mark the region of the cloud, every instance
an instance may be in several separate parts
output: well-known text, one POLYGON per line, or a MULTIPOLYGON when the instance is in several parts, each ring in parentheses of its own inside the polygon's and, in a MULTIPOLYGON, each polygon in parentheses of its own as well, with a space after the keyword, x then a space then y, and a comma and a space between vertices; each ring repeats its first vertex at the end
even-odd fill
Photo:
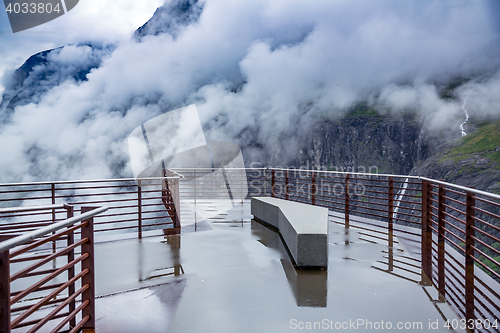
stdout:
MULTIPOLYGON (((91 42, 98 43, 114 43, 121 41, 129 40, 134 31, 150 18, 155 9, 163 4, 164 0, 144 0, 140 1, 128 0, 115 1, 111 0, 87 0, 79 2, 78 6, 66 14, 54 20, 40 26, 13 35, 3 3, 0 4, 0 63, 0 78, 5 74, 9 74, 11 69, 19 67, 30 56, 38 52, 70 44, 87 43, 91 42)), ((0 82, 0 94, 4 88, 0 82)))
MULTIPOLYGON (((494 94, 499 80, 497 75, 483 82, 471 82, 458 91, 456 100, 443 100, 439 94, 439 85, 455 77, 475 77, 484 73, 495 73, 499 67, 498 50, 499 32, 486 2, 450 1, 414 1, 312 0, 307 2, 296 0, 205 0, 200 18, 174 35, 145 36, 141 41, 123 38, 123 34, 131 35, 132 17, 127 17, 122 27, 114 29, 112 25, 120 20, 117 14, 110 13, 109 21, 90 18, 94 9, 102 19, 110 2, 91 7, 81 4, 80 17, 74 19, 75 26, 85 27, 66 33, 60 41, 80 41, 91 39, 112 42, 117 48, 102 58, 100 66, 91 70, 86 81, 63 80, 42 93, 37 101, 16 107, 11 123, 0 128, 0 155, 9 157, 0 162, 0 180, 7 181, 132 176, 127 154, 126 137, 136 126, 164 112, 196 102, 209 141, 232 141, 244 146, 257 143, 275 160, 291 158, 311 129, 311 125, 321 117, 337 117, 355 103, 369 99, 379 108, 410 109, 421 113, 433 124, 447 124, 443 119, 461 119, 461 101, 469 93, 470 108, 494 114, 500 105, 494 94)), ((69 69, 91 60, 95 51, 72 45, 50 55, 51 63, 69 69)), ((140 5, 127 1, 120 4, 122 12, 140 5)), ((54 20, 63 30, 69 26, 69 21, 54 20)))

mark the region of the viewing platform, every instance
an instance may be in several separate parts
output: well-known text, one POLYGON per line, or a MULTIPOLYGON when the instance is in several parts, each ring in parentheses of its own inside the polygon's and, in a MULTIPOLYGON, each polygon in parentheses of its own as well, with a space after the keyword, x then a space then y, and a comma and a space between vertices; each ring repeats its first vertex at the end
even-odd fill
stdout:
MULTIPOLYGON (((347 180, 347 190, 338 195, 319 192, 322 176, 315 172, 300 180, 310 187, 302 193, 290 172, 277 176, 278 171, 246 169, 247 181, 238 184, 247 188, 247 194, 238 196, 235 184, 224 193, 225 188, 190 176, 188 170, 175 170, 186 178, 167 177, 154 181, 141 180, 142 188, 137 186, 134 180, 47 183, 31 185, 33 191, 23 199, 11 200, 31 207, 54 200, 56 205, 63 200, 69 205, 38 213, 30 212, 3 213, 4 221, 0 226, 4 239, 11 238, 13 230, 36 230, 40 226, 63 222, 71 210, 75 217, 105 203, 109 210, 92 217, 94 228, 94 248, 74 251, 75 258, 88 251, 93 260, 93 282, 75 282, 75 290, 63 289, 59 296, 51 297, 24 320, 25 325, 11 328, 11 332, 26 332, 53 312, 59 301, 63 304, 60 314, 72 309, 85 311, 86 293, 76 297, 73 309, 66 298, 88 284, 95 294, 93 314, 77 313, 73 327, 70 319, 63 325, 64 316, 52 317, 39 332, 49 332, 59 324, 62 331, 91 322, 96 332, 289 332, 305 330, 418 331, 449 332, 447 324, 455 328, 455 332, 467 332, 458 325, 470 311, 490 328, 473 329, 477 332, 497 332, 498 328, 492 326, 499 317, 500 285, 493 274, 474 265, 472 299, 467 281, 469 263, 459 247, 467 249, 467 243, 454 245, 453 234, 467 241, 467 230, 458 233, 458 223, 449 235, 449 216, 440 212, 439 205, 470 200, 496 202, 496 196, 479 191, 469 192, 451 185, 428 184, 405 178, 335 174, 329 181, 347 180), (327 265, 322 269, 300 269, 293 260, 278 231, 254 220, 251 209, 251 199, 262 195, 327 208, 327 265), (444 243, 439 240, 443 220, 447 222, 444 243), (365 193, 355 192, 354 183, 365 184, 365 193), (465 199, 450 195, 451 191, 465 193, 465 199), (425 218, 429 218, 431 231, 428 235, 425 218), (289 191, 279 193, 279 183, 289 191)), ((64 256, 35 268, 25 279, 17 276, 29 266, 22 261, 11 262, 11 299, 19 299, 26 287, 34 292, 12 306, 12 323, 21 322, 22 313, 42 301, 52 290, 65 281, 63 274, 33 289, 30 285, 59 269, 65 269, 71 259, 64 256)), ((63 237, 54 243, 50 240, 35 252, 20 257, 40 260, 64 249, 67 239, 63 237)), ((489 235, 498 221, 485 219, 480 209, 495 215, 496 210, 475 204, 476 219, 492 225, 479 228, 489 235)), ((476 252, 488 255, 481 246, 486 239, 475 233, 473 246, 476 252)), ((11 185, 6 190, 18 195, 29 185, 11 185)), ((74 244, 85 242, 84 236, 75 233, 74 244)), ((84 266, 75 266, 75 279, 83 270, 84 266)), ((445 212, 459 220, 465 218, 451 213, 446 206, 445 212)))

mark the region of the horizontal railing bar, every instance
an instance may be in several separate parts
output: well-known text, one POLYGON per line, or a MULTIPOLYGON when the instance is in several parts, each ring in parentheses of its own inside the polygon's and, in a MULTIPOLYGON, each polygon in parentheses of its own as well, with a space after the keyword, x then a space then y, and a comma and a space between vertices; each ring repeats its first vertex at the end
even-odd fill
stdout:
POLYGON ((408 213, 400 212, 399 210, 402 209, 413 210, 410 208, 399 207, 398 209, 398 212, 393 212, 394 215, 402 215, 412 217, 419 219, 421 218, 421 216, 408 213))
POLYGON ((445 200, 448 200, 453 202, 461 206, 466 206, 466 203, 460 201, 453 198, 447 197, 449 196, 444 196, 445 200))
MULTIPOLYGON (((142 181, 159 180, 172 179, 172 180, 181 178, 183 177, 150 177, 146 178, 132 178, 112 179, 108 179, 86 180, 79 180, 57 181, 38 182, 20 183, 0 183, 0 187, 3 186, 28 186, 35 185, 70 184, 92 183, 113 182, 121 182, 132 181, 130 182, 142 181)), ((146 185, 148 184, 143 184, 146 185)))
MULTIPOLYGON (((443 181, 435 180, 429 178, 423 177, 419 177, 420 179, 439 184, 443 185, 457 189, 467 192, 469 192, 487 197, 493 198, 499 200, 500 200, 500 195, 498 195, 475 189, 469 188, 462 186, 448 183, 443 181)), ((448 188, 447 191, 449 190, 448 188)))
MULTIPOLYGON (((500 256, 500 251, 492 247, 481 240, 479 239, 474 236, 472 236, 473 239, 485 246, 490 250, 494 252, 498 255, 500 256)), ((477 230, 476 227, 475 229, 477 230)))
MULTIPOLYGON (((98 186, 94 186, 74 187, 57 187, 56 190, 58 192, 68 191, 83 190, 103 189, 107 189, 128 188, 137 188, 137 184, 135 183, 129 183, 131 184, 110 185, 98 186)), ((157 184, 161 186, 161 183, 157 184)), ((49 190, 45 190, 45 191, 49 191, 50 189, 49 190)))
MULTIPOLYGON (((395 221, 402 221, 407 223, 418 224, 416 225, 421 225, 421 222, 415 221, 413 221, 405 219, 399 217, 395 217, 394 220, 395 221)), ((407 232, 401 230, 401 232, 409 233, 411 234, 420 236, 420 234, 407 232)), ((418 227, 413 227, 412 225, 412 228, 420 228, 418 227)), ((395 223, 398 224, 400 223, 395 223)))
POLYGON ((20 315, 14 319, 11 323, 12 328, 15 329, 21 322, 32 314, 36 311, 41 307, 48 303, 51 299, 55 297, 65 289, 83 276, 89 273, 89 269, 85 269, 61 286, 50 293, 37 303, 33 305, 25 312, 20 315))
POLYGON ((37 255, 39 256, 34 256, 21 258, 11 259, 10 262, 13 263, 17 263, 21 262, 32 261, 46 258, 49 255, 37 255))
POLYGON ((498 207, 500 207, 500 203, 495 202, 479 197, 475 197, 475 199, 484 203, 492 205, 498 207))
MULTIPOLYGON (((72 319, 87 306, 90 304, 90 300, 87 299, 82 302, 83 303, 73 311, 65 318, 50 332, 54 333, 58 332, 72 319)), ((88 317, 87 316, 85 318, 81 318, 84 324, 88 319, 84 319, 88 317)))
MULTIPOLYGON (((30 321, 22 323, 17 327, 20 328, 34 325, 40 321, 42 319, 35 319, 30 321)), ((68 312, 57 315, 52 320, 62 318, 66 317, 69 313, 68 312)))
POLYGON ((83 318, 82 319, 69 333, 76 333, 80 332, 81 327, 89 320, 90 320, 90 315, 88 315, 83 318))
POLYGON ((460 219, 459 218, 454 216, 449 213, 444 211, 443 213, 447 216, 462 224, 463 225, 465 225, 465 222, 460 219))
POLYGON ((31 223, 22 224, 22 223, 9 224, 1 225, 0 230, 1 231, 21 232, 25 232, 27 231, 22 229, 43 227, 49 225, 52 221, 45 220, 43 221, 39 221, 31 223))
POLYGON ((465 249, 464 249, 453 241, 448 237, 445 235, 442 236, 458 249, 463 253, 465 253, 465 249))
POLYGON ((44 236, 52 232, 54 232, 62 228, 67 227, 90 218, 107 210, 108 210, 108 207, 101 207, 92 210, 86 213, 73 217, 67 219, 63 221, 59 222, 53 224, 28 233, 15 237, 0 243, 0 252, 3 252, 17 246, 22 245, 35 239, 39 237, 44 236))
MULTIPOLYGON (((474 206, 473 205, 473 209, 475 209, 475 210, 483 213, 495 218, 500 219, 500 216, 491 212, 486 211, 481 208, 474 206)), ((496 227, 498 228, 499 231, 500 229, 500 228, 496 227)))
POLYGON ((136 224, 135 226, 131 226, 121 227, 112 228, 96 230, 96 232, 103 232, 112 231, 121 230, 137 228, 139 227, 136 224))
POLYGON ((500 231, 500 228, 499 227, 489 223, 481 219, 474 216, 472 218, 476 221, 477 221, 487 226, 500 231))
MULTIPOLYGON (((68 267, 72 267, 78 263, 89 257, 91 255, 88 253, 84 253, 79 257, 73 260, 64 266, 57 269, 57 271, 50 275, 38 281, 28 288, 24 290, 15 296, 10 299, 11 305, 16 303, 23 298, 38 288, 62 273, 68 269, 68 267)), ((89 239, 84 239, 87 240, 89 239)))
POLYGON ((477 231, 488 237, 492 239, 496 242, 500 243, 500 239, 496 237, 491 234, 487 233, 484 231, 474 226, 472 228, 477 231))
MULTIPOLYGON (((17 213, 10 215, 2 215, 1 218, 20 217, 28 216, 32 216, 45 215, 52 214, 52 210, 46 210, 48 211, 40 212, 36 213, 32 212, 21 214, 17 214, 17 213)), ((57 214, 61 214, 67 212, 64 210, 58 210, 54 212, 57 214)))
POLYGON ((465 239, 462 238, 451 231, 452 230, 447 229, 446 232, 447 233, 460 241, 464 243, 465 243, 465 239))
POLYGON ((453 190, 454 189, 445 188, 446 193, 447 192, 450 192, 458 195, 462 197, 465 197, 466 193, 461 192, 453 190))
MULTIPOLYGON (((31 189, 31 188, 28 190, 16 190, 8 191, 10 190, 4 191, 0 191, 0 194, 20 193, 25 193, 42 192, 50 192, 51 190, 51 188, 37 189, 31 189)), ((50 198, 50 195, 49 197, 46 198, 50 198)))
MULTIPOLYGON (((394 202, 401 202, 411 204, 419 204, 419 205, 422 203, 418 202, 414 202, 405 200, 394 199, 394 202)), ((402 208, 414 210, 421 211, 421 209, 417 208, 411 208, 403 207, 399 207, 402 208)), ((407 196, 406 194, 405 196, 407 196)))
POLYGON ((53 269, 49 269, 40 271, 38 271, 27 273, 23 275, 23 278, 25 278, 42 275, 51 274, 57 270, 54 267, 53 269))
MULTIPOLYGON (((130 219, 120 220, 107 221, 99 222, 95 222, 94 225, 102 225, 109 224, 118 223, 135 222, 133 221, 137 222, 138 220, 138 218, 134 218, 130 219)), ((96 228, 95 232, 99 232, 101 230, 97 229, 96 228)))
POLYGON ((137 194, 137 191, 134 191, 130 192, 116 192, 96 193, 82 193, 70 195, 58 195, 55 197, 56 199, 69 198, 81 198, 86 197, 107 196, 111 196, 130 195, 137 194))
MULTIPOLYGON (((495 313, 486 305, 476 296, 475 296, 474 300, 478 302, 492 317, 495 317, 495 313)), ((475 287, 474 290, 480 293, 483 298, 487 300, 492 306, 496 308, 497 312, 499 310, 498 306, 487 297, 479 288, 475 287)), ((481 316, 481 318, 486 318, 486 315, 485 317, 483 313, 481 316)))
MULTIPOLYGON (((500 274, 491 269, 491 268, 478 259, 474 257, 472 257, 473 260, 478 263, 482 266, 497 278, 500 279, 500 274)), ((487 258, 490 258, 490 261, 497 262, 495 261, 483 252, 476 248, 477 247, 472 246, 472 248, 487 258)), ((498 267, 498 264, 497 265, 498 267)))
POLYGON ((60 205, 50 205, 40 206, 22 207, 4 208, 0 208, 0 214, 5 213, 6 213, 27 212, 45 210, 59 209, 68 208, 68 205, 62 204, 58 204, 60 205))
MULTIPOLYGON (((464 234, 466 233, 466 231, 462 229, 448 221, 444 220, 446 226, 447 225, 448 225, 455 229, 464 234)), ((448 232, 449 232, 450 229, 445 228, 445 231, 448 232)))
POLYGON ((369 177, 394 177, 394 176, 402 178, 416 179, 420 179, 420 177, 416 176, 406 176, 387 174, 365 173, 354 172, 338 171, 315 170, 293 169, 270 168, 269 168, 268 170, 282 171, 286 171, 307 172, 314 172, 322 174, 330 174, 351 175, 363 175, 369 177))
MULTIPOLYGON (((475 276, 475 281, 479 282, 483 287, 495 297, 498 299, 500 299, 500 295, 494 290, 485 282, 475 276)), ((499 310, 500 310, 500 308, 496 308, 499 310)))
MULTIPOLYGON (((11 309, 11 313, 15 313, 24 311, 30 308, 32 306, 30 305, 25 305, 27 306, 23 306, 15 307, 11 309)), ((67 297, 63 297, 65 298, 57 298, 50 301, 45 305, 52 305, 60 303, 65 301, 66 299, 67 301, 67 297)))
POLYGON ((37 330, 44 325, 49 321, 54 319, 54 318, 61 310, 85 291, 91 287, 87 284, 83 286, 77 291, 72 295, 66 299, 63 303, 58 306, 51 312, 40 321, 36 326, 32 328, 33 332, 37 330))
POLYGON ((454 207, 447 204, 443 204, 446 208, 450 209, 460 214, 465 216, 466 214, 466 212, 464 212, 459 209, 454 207))
POLYGON ((14 257, 19 255, 46 243, 55 240, 76 230, 82 227, 81 223, 80 225, 74 226, 68 229, 51 236, 50 237, 39 240, 11 253, 10 254, 10 258, 14 258, 14 257))
POLYGON ((56 259, 58 257, 65 255, 72 250, 88 241, 88 238, 85 238, 64 248, 27 267, 17 272, 10 277, 10 281, 12 282, 20 278, 23 278, 28 273, 51 261, 56 259))
POLYGON ((83 244, 88 241, 88 237, 83 239, 69 246, 46 257, 46 258, 31 265, 14 274, 10 277, 10 281, 12 282, 20 278, 24 277, 24 275, 32 271, 58 257, 62 256, 66 254, 75 248, 83 244))

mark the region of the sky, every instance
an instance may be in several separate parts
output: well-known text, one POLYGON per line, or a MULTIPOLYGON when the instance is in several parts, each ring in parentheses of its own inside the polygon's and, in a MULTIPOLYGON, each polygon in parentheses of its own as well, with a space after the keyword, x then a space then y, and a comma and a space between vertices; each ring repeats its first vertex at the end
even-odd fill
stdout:
MULTIPOLYGON (((0 4, 0 77, 7 71, 8 72, 21 66, 28 57, 41 51, 74 43, 92 41, 106 41, 112 43, 119 41, 129 40, 133 31, 146 22, 152 15, 157 8, 163 4, 164 0, 143 0, 139 1, 127 0, 114 1, 110 0, 80 0, 75 8, 59 18, 34 28, 13 34, 11 29, 3 0, 0 4)), ((0 92, 4 88, 0 82, 0 92)))
POLYGON ((44 83, 49 87, 38 95, 35 103, 18 106, 9 122, 0 126, 0 181, 22 181, 101 178, 132 175, 128 156, 127 137, 136 127, 158 115, 182 106, 196 104, 209 141, 229 141, 244 145, 252 142, 256 133, 270 155, 285 159, 293 157, 301 143, 319 119, 339 117, 355 104, 364 101, 381 112, 416 111, 429 128, 451 130, 460 135, 459 125, 464 119, 463 102, 471 117, 500 116, 500 7, 496 0, 308 0, 199 0, 204 11, 196 22, 181 28, 176 36, 165 34, 143 38, 140 42, 132 39, 133 32, 151 17, 161 1, 113 1, 81 0, 77 7, 58 19, 24 32, 11 34, 4 10, 0 7, 0 84, 7 85, 12 72, 34 53, 61 46, 62 50, 51 54, 52 66, 61 72, 98 58, 103 60, 101 66, 88 74, 85 83, 70 79, 44 83), (456 77, 470 79, 450 101, 439 98, 439 88, 456 77), (74 45, 83 41, 114 45, 115 51, 103 54, 84 45, 74 45))

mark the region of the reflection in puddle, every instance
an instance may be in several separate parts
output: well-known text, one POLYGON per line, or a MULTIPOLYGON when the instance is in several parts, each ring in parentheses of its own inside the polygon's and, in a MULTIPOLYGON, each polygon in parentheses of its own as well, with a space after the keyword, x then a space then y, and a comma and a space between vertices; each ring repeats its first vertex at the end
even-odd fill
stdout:
POLYGON ((281 263, 284 271, 296 300, 297 306, 302 307, 327 307, 328 270, 301 270, 296 268, 291 261, 288 253, 278 233, 257 222, 252 221, 251 226, 252 234, 258 237, 258 241, 268 248, 273 248, 279 250, 282 258, 281 263))
POLYGON ((295 268, 291 263, 289 259, 281 259, 282 265, 295 297, 296 298, 297 306, 302 307, 327 307, 327 270, 300 270, 295 268))
MULTIPOLYGON (((184 270, 180 262, 181 234, 173 234, 164 236, 165 240, 160 242, 170 246, 171 261, 174 265, 168 267, 156 269, 149 273, 147 277, 143 277, 144 274, 142 264, 142 260, 140 258, 139 266, 139 281, 141 282, 158 278, 173 276, 177 277, 181 275, 185 274, 184 270)), ((143 252, 142 251, 142 243, 140 243, 139 251, 143 252)), ((142 258, 142 254, 138 257, 142 258)))

